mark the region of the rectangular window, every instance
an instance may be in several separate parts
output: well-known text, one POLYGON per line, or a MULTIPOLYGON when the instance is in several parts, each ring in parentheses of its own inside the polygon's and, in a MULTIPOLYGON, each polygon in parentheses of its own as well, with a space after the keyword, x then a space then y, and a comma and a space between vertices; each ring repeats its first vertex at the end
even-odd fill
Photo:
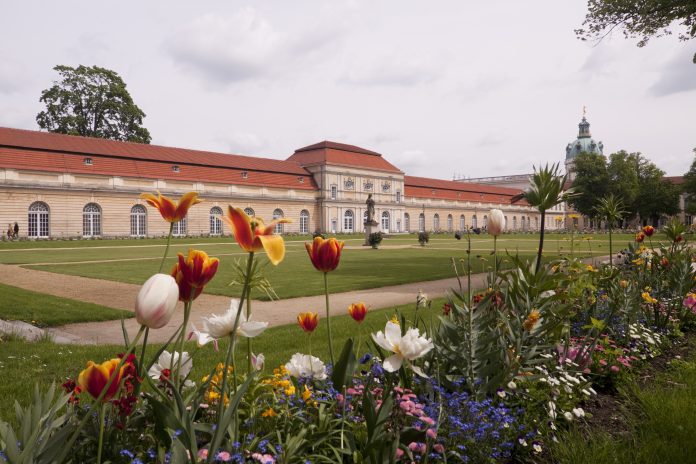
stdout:
POLYGON ((187 233, 187 219, 185 216, 183 219, 173 224, 173 231, 172 235, 175 236, 185 236, 187 233))
POLYGON ((398 191, 396 193, 396 201, 397 203, 401 203, 401 193, 402 192, 398 191))
POLYGON ((332 185, 331 188, 331 199, 336 199, 337 197, 337 187, 336 185, 332 185))

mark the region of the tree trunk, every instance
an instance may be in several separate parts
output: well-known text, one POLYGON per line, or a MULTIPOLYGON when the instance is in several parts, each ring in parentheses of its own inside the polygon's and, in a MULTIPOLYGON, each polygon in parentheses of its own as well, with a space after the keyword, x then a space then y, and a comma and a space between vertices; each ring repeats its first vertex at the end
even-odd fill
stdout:
POLYGON ((545 212, 543 209, 541 212, 541 218, 540 237, 537 258, 536 268, 535 272, 538 272, 540 268, 542 256, 544 239, 545 219, 545 212))

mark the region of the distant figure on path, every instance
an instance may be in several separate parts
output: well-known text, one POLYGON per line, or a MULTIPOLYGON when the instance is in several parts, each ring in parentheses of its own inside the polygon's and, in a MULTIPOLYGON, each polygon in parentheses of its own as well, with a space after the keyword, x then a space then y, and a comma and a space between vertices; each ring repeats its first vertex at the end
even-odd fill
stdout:
POLYGON ((9 222, 7 232, 7 236, 8 240, 11 240, 13 236, 13 230, 11 222, 10 224, 9 222))
POLYGON ((13 236, 14 238, 18 238, 19 230, 19 226, 17 222, 15 222, 14 225, 14 232, 13 236))

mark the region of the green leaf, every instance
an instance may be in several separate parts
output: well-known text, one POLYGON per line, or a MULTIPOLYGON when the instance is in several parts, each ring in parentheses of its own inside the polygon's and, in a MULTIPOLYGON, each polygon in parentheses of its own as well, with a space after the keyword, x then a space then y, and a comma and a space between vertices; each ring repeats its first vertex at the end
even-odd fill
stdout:
POLYGON ((353 375, 357 367, 357 361, 354 352, 354 342, 352 338, 346 340, 340 356, 332 373, 332 380, 335 388, 339 390, 349 382, 353 375))

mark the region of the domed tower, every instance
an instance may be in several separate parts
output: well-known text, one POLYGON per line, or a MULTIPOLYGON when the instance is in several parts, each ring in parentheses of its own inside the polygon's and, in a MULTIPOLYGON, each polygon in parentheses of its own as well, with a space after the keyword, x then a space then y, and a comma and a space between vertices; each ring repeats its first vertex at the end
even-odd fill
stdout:
POLYGON ((574 160, 577 155, 584 152, 603 154, 603 144, 601 141, 597 142, 591 137, 590 128, 590 123, 586 120, 585 112, 583 109, 583 116, 581 121, 579 124, 579 132, 576 140, 570 143, 566 147, 565 165, 566 171, 569 175, 570 180, 574 180, 574 160))

